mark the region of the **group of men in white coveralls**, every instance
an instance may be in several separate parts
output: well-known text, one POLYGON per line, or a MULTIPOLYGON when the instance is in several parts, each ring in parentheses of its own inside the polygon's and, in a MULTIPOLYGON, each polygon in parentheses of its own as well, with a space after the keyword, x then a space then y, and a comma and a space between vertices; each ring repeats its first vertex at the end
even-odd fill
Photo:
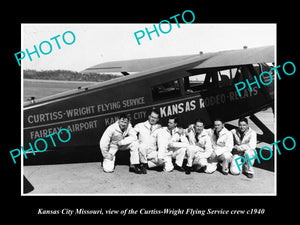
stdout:
POLYGON ((186 129, 179 126, 176 117, 169 119, 167 127, 163 127, 158 123, 159 119, 159 113, 154 108, 148 117, 147 121, 139 123, 132 127, 128 115, 120 115, 118 120, 107 128, 103 134, 100 141, 100 147, 103 157, 103 168, 104 172, 114 172, 116 154, 118 150, 130 150, 130 164, 129 171, 139 174, 146 174, 148 169, 156 167, 162 168, 165 172, 170 172, 175 169, 189 174, 193 171, 211 173, 217 170, 219 164, 221 167, 221 171, 225 176, 230 172, 236 176, 242 172, 249 178, 252 178, 254 173, 253 168, 257 138, 256 132, 249 127, 247 118, 243 118, 239 119, 237 128, 230 131, 226 129, 221 119, 215 119, 213 129, 204 129, 205 124, 200 119, 186 129), (245 156, 248 155, 242 169, 238 167, 235 160, 241 156, 245 156), (183 164, 185 157, 187 159, 185 167, 183 164))

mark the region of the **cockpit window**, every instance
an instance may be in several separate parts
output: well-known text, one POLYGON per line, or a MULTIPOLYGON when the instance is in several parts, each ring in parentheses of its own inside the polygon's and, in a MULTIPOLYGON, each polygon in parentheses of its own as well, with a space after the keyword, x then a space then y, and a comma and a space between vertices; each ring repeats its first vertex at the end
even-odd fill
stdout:
POLYGON ((184 84, 185 92, 186 94, 199 93, 205 92, 211 89, 223 88, 224 87, 232 86, 237 75, 240 73, 239 68, 235 67, 224 69, 219 70, 213 69, 209 69, 204 72, 203 70, 193 70, 189 71, 190 75, 191 76, 185 77, 184 78, 184 84))
POLYGON ((184 89, 186 94, 189 94, 201 92, 204 88, 205 89, 207 88, 204 86, 206 75, 205 73, 200 73, 202 74, 192 74, 191 76, 185 77, 184 78, 184 89))
POLYGON ((232 82, 235 77, 237 73, 237 68, 233 68, 229 69, 223 70, 218 71, 218 79, 219 87, 224 87, 233 85, 232 84, 232 82))

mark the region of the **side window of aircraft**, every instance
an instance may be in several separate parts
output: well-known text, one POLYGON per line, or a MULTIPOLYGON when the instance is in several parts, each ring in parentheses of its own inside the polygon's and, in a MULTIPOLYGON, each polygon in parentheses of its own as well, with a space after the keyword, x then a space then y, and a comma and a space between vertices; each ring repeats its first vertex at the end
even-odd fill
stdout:
POLYGON ((234 84, 234 80, 239 73, 241 72, 238 68, 234 67, 234 68, 225 69, 221 70, 207 70, 206 73, 200 72, 195 71, 197 70, 190 71, 191 76, 185 77, 184 78, 184 85, 185 93, 188 94, 197 93, 201 93, 206 91, 212 88, 220 88, 224 87, 231 86, 234 84))
POLYGON ((274 65, 270 63, 269 64, 267 63, 255 63, 257 64, 253 64, 253 66, 257 74, 259 74, 263 72, 263 71, 267 71, 271 73, 273 76, 274 74, 274 70, 272 70, 270 69, 274 67, 274 65))
POLYGON ((252 82, 253 81, 254 81, 253 75, 255 75, 255 71, 256 70, 252 69, 252 65, 244 65, 236 68, 231 68, 232 74, 231 86, 238 82, 245 82, 246 78, 247 79, 252 82))
POLYGON ((253 66, 252 68, 252 65, 244 65, 246 66, 241 66, 240 69, 239 69, 242 76, 242 80, 240 81, 245 81, 247 79, 250 81, 248 82, 253 82, 254 80, 253 76, 257 75, 255 74, 256 72, 253 66))
MULTIPOLYGON (((264 63, 261 63, 257 64, 253 64, 254 69, 256 72, 257 74, 256 75, 257 77, 259 73, 260 74, 265 71, 267 71, 272 75, 272 79, 273 79, 275 74, 274 75, 274 70, 272 70, 270 69, 274 66, 271 64, 264 63)), ((264 83, 269 83, 271 80, 270 76, 268 74, 264 73, 261 77, 264 83)))
POLYGON ((205 72, 200 74, 192 74, 191 76, 185 77, 184 78, 184 89, 186 94, 198 93, 203 91, 206 90, 207 90, 207 85, 204 85, 206 76, 205 72))
POLYGON ((180 96, 180 87, 178 79, 173 81, 171 81, 161 84, 151 87, 153 101, 156 101, 168 98, 176 97, 180 96))
POLYGON ((218 71, 218 86, 221 87, 225 87, 233 85, 233 80, 235 77, 238 71, 238 69, 236 68, 229 68, 231 69, 227 69, 218 71))
POLYGON ((257 63, 253 64, 253 66, 257 74, 259 74, 263 71, 261 65, 257 63))

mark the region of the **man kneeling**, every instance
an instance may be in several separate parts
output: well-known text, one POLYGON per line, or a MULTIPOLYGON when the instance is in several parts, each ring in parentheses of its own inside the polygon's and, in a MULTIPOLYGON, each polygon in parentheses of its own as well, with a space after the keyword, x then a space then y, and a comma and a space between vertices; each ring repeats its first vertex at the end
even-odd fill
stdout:
POLYGON ((129 122, 129 116, 122 114, 116 122, 108 127, 103 134, 100 141, 100 146, 101 152, 103 156, 103 168, 104 172, 114 172, 116 154, 118 150, 130 150, 130 171, 140 174, 140 171, 138 167, 139 163, 138 144, 136 139, 135 134, 131 125, 129 122))
POLYGON ((217 168, 217 164, 220 162, 222 166, 222 172, 224 175, 228 175, 229 171, 229 165, 232 159, 232 155, 231 152, 233 148, 233 137, 231 132, 225 128, 223 121, 220 119, 215 119, 214 124, 214 129, 211 130, 211 138, 213 151, 208 161, 211 165, 210 170, 211 173, 215 171, 217 168))
POLYGON ((182 166, 186 151, 189 146, 189 143, 185 135, 183 128, 177 126, 178 122, 176 117, 168 119, 168 126, 161 128, 158 134, 158 138, 157 142, 158 146, 158 159, 164 166, 164 172, 170 172, 174 169, 183 172, 184 170, 182 166), (172 159, 175 159, 175 164, 172 163, 172 159))
POLYGON ((240 167, 236 165, 236 161, 238 161, 239 165, 241 165, 241 159, 237 159, 241 156, 245 157, 246 162, 243 166, 244 171, 245 175, 249 178, 253 178, 254 172, 253 166, 254 164, 255 158, 256 144, 257 140, 257 136, 256 132, 249 127, 247 118, 241 118, 238 122, 238 128, 231 130, 234 140, 233 157, 230 168, 230 172, 235 175, 239 175, 242 171, 240 167), (251 163, 248 159, 248 157, 251 159, 251 163), (248 156, 247 158, 246 155, 248 155, 248 156))
POLYGON ((209 173, 210 171, 210 164, 208 163, 208 159, 211 155, 213 150, 212 147, 211 139, 208 132, 204 129, 204 125, 203 121, 199 120, 197 120, 194 125, 189 126, 188 131, 188 136, 190 145, 188 149, 187 150, 187 155, 186 174, 190 174, 192 167, 193 166, 194 166, 196 171, 200 171, 202 167, 204 172, 209 173))

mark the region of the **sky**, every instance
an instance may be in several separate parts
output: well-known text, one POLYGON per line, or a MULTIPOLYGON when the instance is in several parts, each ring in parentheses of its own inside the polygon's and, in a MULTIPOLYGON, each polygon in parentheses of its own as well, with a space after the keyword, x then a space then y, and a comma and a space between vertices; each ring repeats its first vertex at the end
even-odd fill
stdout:
MULTIPOLYGON (((276 45, 276 24, 203 24, 197 23, 186 24, 182 22, 179 29, 176 23, 171 23, 171 31, 165 34, 160 31, 157 23, 155 24, 160 35, 159 38, 155 32, 151 33, 152 41, 148 38, 145 28, 147 27, 149 31, 153 30, 153 24, 80 24, 22 24, 21 29, 21 52, 27 50, 33 53, 35 45, 39 52, 40 58, 34 53, 31 56, 33 61, 30 61, 28 55, 21 61, 22 69, 49 70, 54 70, 59 69, 76 71, 79 72, 87 68, 103 62, 144 58, 193 54, 198 54, 201 50, 203 53, 237 49, 242 49, 245 44, 249 48, 270 45, 276 45), (63 42, 62 37, 66 31, 72 31, 75 36, 75 40, 73 44, 68 45, 63 42), (40 52, 39 47, 42 41, 47 41, 51 44, 52 50, 49 54, 45 55, 40 52), (140 46, 135 38, 134 33, 141 30, 145 32, 144 38, 140 39, 140 46), (62 49, 58 49, 55 39, 49 40, 57 35, 61 35, 56 39, 62 49)), ((50 51, 49 46, 46 42, 41 45, 44 52, 50 51)), ((66 33, 65 38, 66 42, 71 42, 73 38, 70 33, 66 33)), ((161 28, 164 32, 170 29, 168 23, 163 23, 161 28)))

